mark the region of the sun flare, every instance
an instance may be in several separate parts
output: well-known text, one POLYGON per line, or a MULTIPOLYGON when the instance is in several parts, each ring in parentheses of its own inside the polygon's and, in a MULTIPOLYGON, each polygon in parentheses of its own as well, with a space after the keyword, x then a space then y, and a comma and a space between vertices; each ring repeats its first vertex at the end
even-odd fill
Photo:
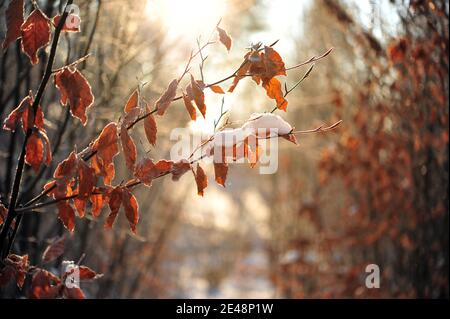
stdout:
POLYGON ((211 30, 222 16, 226 7, 224 0, 148 0, 146 7, 146 13, 149 19, 157 21, 167 28, 168 35, 176 37, 182 37, 195 38, 202 34, 206 36, 205 32, 211 32, 205 30, 211 30))

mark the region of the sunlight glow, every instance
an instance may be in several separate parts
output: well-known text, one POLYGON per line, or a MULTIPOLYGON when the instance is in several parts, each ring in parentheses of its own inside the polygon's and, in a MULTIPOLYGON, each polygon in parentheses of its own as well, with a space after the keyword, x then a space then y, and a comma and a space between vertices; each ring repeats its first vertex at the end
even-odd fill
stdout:
POLYGON ((205 30, 211 30, 211 26, 214 26, 222 16, 226 7, 226 1, 220 0, 148 0, 146 8, 146 13, 150 20, 158 21, 167 28, 168 35, 175 37, 186 37, 190 40, 201 34, 206 38, 210 35, 203 32, 211 32, 205 30))

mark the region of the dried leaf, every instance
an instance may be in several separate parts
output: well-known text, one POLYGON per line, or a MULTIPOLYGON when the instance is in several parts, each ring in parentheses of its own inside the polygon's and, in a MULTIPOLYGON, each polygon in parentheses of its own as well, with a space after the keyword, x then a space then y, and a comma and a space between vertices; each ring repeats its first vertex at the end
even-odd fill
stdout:
POLYGON ((226 47, 228 51, 230 51, 232 43, 232 39, 231 38, 225 30, 217 26, 217 28, 219 35, 219 41, 226 47))
POLYGON ((62 222, 65 227, 66 228, 71 232, 75 231, 74 230, 75 224, 75 212, 74 210, 68 201, 60 201, 57 203, 58 213, 58 217, 62 222))
MULTIPOLYGON (((66 18, 65 22, 61 30, 63 32, 80 32, 81 19, 78 15, 74 14, 69 14, 66 18)), ((56 15, 53 19, 53 23, 56 27, 59 24, 61 17, 60 15, 56 15)))
POLYGON ((217 183, 225 187, 225 185, 228 169, 228 164, 226 163, 218 163, 214 162, 215 179, 217 183))
POLYGON ((208 183, 208 179, 204 171, 198 163, 195 175, 196 184, 197 184, 198 195, 203 196, 204 194, 204 189, 207 187, 208 183))
POLYGON ((69 102, 71 114, 80 119, 83 125, 86 125, 87 119, 86 114, 86 110, 92 106, 94 101, 94 97, 92 93, 91 87, 85 77, 76 69, 72 70, 68 67, 65 68, 54 75, 54 80, 55 86, 59 89, 61 96, 60 101, 62 105, 67 105, 69 102))
POLYGON ((262 85, 265 89, 267 94, 270 98, 277 100, 276 101, 277 108, 281 110, 286 111, 288 105, 288 101, 284 98, 282 90, 280 81, 275 78, 272 78, 268 81, 264 81, 262 85))
POLYGON ((155 106, 157 110, 157 114, 161 116, 164 115, 165 112, 172 102, 176 95, 176 91, 178 86, 178 80, 174 79, 169 85, 165 92, 163 94, 156 102, 155 106))
POLYGON ((209 87, 214 93, 221 94, 225 94, 224 90, 218 85, 213 85, 209 87))
POLYGON ((152 180, 158 177, 171 171, 173 166, 173 162, 166 160, 159 160, 156 164, 149 158, 143 158, 137 165, 134 173, 135 177, 147 186, 151 186, 152 180))
POLYGON ((93 190, 96 183, 95 172, 85 161, 79 159, 78 164, 78 198, 86 199, 91 195, 93 190))
POLYGON ((47 246, 43 253, 42 257, 42 261, 44 264, 52 261, 56 259, 61 256, 64 252, 65 248, 65 236, 61 236, 63 237, 55 238, 52 243, 47 246))
POLYGON ((193 98, 197 107, 203 116, 204 118, 206 114, 206 110, 205 99, 203 89, 198 83, 198 82, 194 80, 193 76, 191 74, 191 83, 190 83, 192 90, 193 98))
POLYGON ((126 126, 122 125, 121 127, 121 131, 120 135, 123 152, 126 161, 126 165, 129 170, 133 172, 134 170, 135 164, 137 157, 137 150, 134 142, 128 133, 126 126))
POLYGON ((32 105, 32 98, 31 96, 27 96, 20 102, 19 106, 14 109, 8 116, 4 121, 3 129, 8 130, 15 131, 16 128, 19 121, 22 117, 23 113, 32 105))
POLYGON ((104 227, 107 229, 111 229, 115 221, 122 203, 122 188, 118 186, 111 191, 109 201, 109 206, 111 211, 106 220, 105 223, 104 227))
POLYGON ((6 25, 7 29, 6 36, 2 44, 3 51, 12 43, 21 37, 21 27, 24 21, 23 15, 24 13, 24 0, 12 0, 9 4, 7 9, 5 13, 6 19, 6 25))
POLYGON ((37 54, 38 50, 43 47, 47 45, 50 41, 50 24, 48 18, 43 14, 41 10, 35 9, 28 17, 25 22, 21 25, 22 45, 22 50, 30 59, 33 65, 37 64, 39 61, 37 54))
POLYGON ((124 108, 124 112, 127 113, 128 113, 133 109, 138 107, 139 97, 139 92, 137 88, 131 95, 128 100, 124 108))
POLYGON ((180 160, 180 161, 173 163, 172 174, 172 180, 174 181, 178 181, 181 177, 183 175, 188 171, 191 170, 191 165, 189 161, 185 159, 180 160))
POLYGON ((25 162, 33 168, 33 170, 37 173, 43 161, 44 157, 44 148, 42 140, 41 140, 37 131, 34 131, 28 139, 26 146, 25 162))
POLYGON ((139 220, 138 208, 139 206, 137 201, 133 194, 126 188, 124 188, 122 194, 122 199, 125 212, 128 221, 130 225, 130 228, 133 233, 136 233, 136 227, 139 220))
MULTIPOLYGON (((151 114, 144 119, 144 128, 145 134, 149 143, 154 146, 156 145, 157 133, 157 125, 154 116, 151 114)), ((147 107, 147 112, 149 112, 149 110, 147 107)))
POLYGON ((186 95, 183 92, 183 100, 186 108, 190 116, 191 120, 196 121, 196 110, 193 104, 191 99, 186 95))

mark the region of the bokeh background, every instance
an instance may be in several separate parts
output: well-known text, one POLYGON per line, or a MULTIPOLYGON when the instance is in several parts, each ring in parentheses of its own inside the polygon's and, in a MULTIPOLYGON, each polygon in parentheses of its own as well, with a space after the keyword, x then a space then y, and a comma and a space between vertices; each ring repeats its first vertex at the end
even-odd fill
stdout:
MULTIPOLYGON (((54 207, 26 217, 20 229, 12 252, 30 255, 31 263, 39 263, 42 252, 53 237, 67 235, 65 255, 51 265, 57 273, 62 259, 77 260, 85 253, 84 264, 106 275, 100 280, 82 287, 89 298, 375 298, 436 298, 449 296, 448 115, 449 34, 448 27, 449 3, 443 0, 308 0, 76 0, 82 21, 81 34, 66 34, 61 40, 57 66, 89 53, 93 54, 80 68, 91 84, 96 100, 89 113, 89 124, 83 128, 58 102, 59 92, 47 88, 44 100, 49 135, 55 148, 55 163, 66 157, 76 144, 81 150, 109 121, 118 119, 128 96, 138 84, 147 83, 142 92, 146 99, 154 102, 172 79, 180 75, 198 38, 203 41, 209 37, 218 20, 233 38, 233 48, 229 54, 221 45, 208 46, 204 73, 207 84, 223 78, 239 67, 247 47, 260 41, 268 45, 279 39, 275 47, 289 67, 334 47, 333 53, 317 64, 308 79, 289 95, 288 113, 282 115, 298 129, 307 129, 342 119, 343 123, 333 132, 299 137, 299 147, 285 141, 279 142, 279 168, 275 175, 263 175, 243 164, 231 165, 226 188, 214 184, 212 165, 205 165, 210 182, 203 198, 198 196, 193 177, 187 174, 177 184, 165 178, 136 190, 141 216, 137 236, 132 236, 123 217, 112 231, 104 231, 102 220, 78 219, 75 234, 69 234, 57 219, 54 207), (381 271, 381 288, 368 290, 364 285, 366 264, 378 264, 381 271), (65 131, 61 139, 54 140, 60 130, 65 131)), ((208 112, 205 120, 190 121, 182 102, 173 103, 164 118, 158 119, 158 147, 150 149, 141 126, 133 134, 140 153, 156 158, 167 158, 173 142, 168 139, 174 127, 190 127, 194 133, 211 133, 220 111, 221 97, 210 93, 206 98, 208 112)), ((2 121, 30 89, 36 88, 43 73, 44 63, 32 68, 18 46, 12 46, 0 57, 0 113, 2 121)), ((226 94, 224 105, 232 121, 246 119, 254 112, 264 112, 274 107, 262 88, 248 79, 240 82, 234 94, 226 94)), ((11 133, 0 133, 0 193, 7 198, 20 145, 11 133)), ((35 197, 55 167, 42 171, 40 180, 28 168, 22 192, 23 199, 35 197)), ((65 5, 57 0, 38 0, 48 17, 53 16, 65 5)), ((291 71, 285 81, 291 85, 301 78, 306 68, 291 71)), ((119 183, 127 174, 123 159, 118 157, 116 163, 120 171, 114 182, 119 183)), ((5 34, 4 11, 9 1, 0 1, 1 33, 5 34)), ((11 286, 1 294, 5 297, 20 297, 22 292, 11 286)), ((48 52, 41 52, 41 59, 45 62, 48 52)), ((195 63, 192 72, 199 72, 195 63)))

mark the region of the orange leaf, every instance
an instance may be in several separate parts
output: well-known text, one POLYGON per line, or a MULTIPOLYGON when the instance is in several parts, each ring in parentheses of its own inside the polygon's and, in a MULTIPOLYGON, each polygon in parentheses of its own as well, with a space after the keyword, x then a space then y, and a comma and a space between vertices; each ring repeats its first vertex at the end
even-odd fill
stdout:
POLYGON ((277 108, 281 110, 286 111, 288 105, 288 101, 284 98, 282 90, 280 81, 275 78, 272 78, 268 81, 264 81, 263 83, 263 87, 265 88, 267 95, 271 98, 276 100, 277 108))
POLYGON ((136 226, 139 220, 138 208, 139 206, 137 201, 133 194, 126 188, 124 188, 122 194, 122 199, 125 212, 127 218, 129 222, 131 231, 136 234, 136 226))
POLYGON ((25 133, 29 128, 37 127, 40 130, 45 131, 44 120, 44 115, 41 107, 38 105, 36 113, 34 117, 34 123, 33 120, 33 110, 31 106, 30 104, 30 106, 26 108, 22 114, 22 126, 25 133))
POLYGON ((137 156, 137 152, 135 144, 132 139, 128 133, 126 126, 122 125, 121 127, 121 131, 120 135, 123 152, 124 156, 125 156, 126 164, 127 168, 131 171, 134 171, 134 168, 137 156))
POLYGON ((196 184, 197 184, 198 195, 203 196, 204 194, 204 189, 207 187, 208 183, 208 179, 204 171, 198 163, 197 165, 197 169, 195 175, 196 184))
POLYGON ((30 95, 26 97, 20 102, 19 106, 14 109, 8 116, 4 121, 3 129, 8 130, 15 131, 16 128, 19 121, 22 117, 23 113, 31 106, 32 102, 32 98, 30 95))
POLYGON ((65 237, 59 237, 54 240, 51 244, 47 246, 43 253, 42 258, 43 264, 48 263, 54 260, 59 257, 64 253, 65 247, 65 237))
POLYGON ((76 197, 78 198, 74 198, 73 202, 79 217, 82 218, 85 216, 85 212, 86 208, 87 200, 86 198, 80 198, 76 197))
POLYGON ((86 266, 79 266, 79 279, 82 280, 93 280, 97 278, 103 276, 98 274, 97 273, 88 267, 86 266))
POLYGON ((131 110, 137 107, 138 107, 139 96, 139 92, 137 88, 131 95, 128 100, 124 108, 125 113, 129 113, 131 110))
POLYGON ((104 227, 107 229, 111 229, 115 221, 122 203, 122 193, 123 189, 119 186, 114 188, 111 192, 109 200, 109 206, 111 211, 106 220, 105 223, 104 227))
POLYGON ((269 79, 275 76, 282 75, 286 76, 286 72, 285 65, 281 57, 272 47, 266 46, 265 45, 264 52, 264 58, 265 72, 264 77, 268 79, 269 79))
POLYGON ((37 54, 38 50, 43 47, 47 45, 50 41, 50 24, 48 18, 43 14, 41 10, 35 9, 28 17, 25 22, 21 25, 22 45, 22 49, 25 54, 29 57, 33 65, 37 64, 39 61, 37 54))
POLYGON ((200 86, 197 81, 196 82, 191 74, 191 86, 193 98, 197 107, 203 116, 204 117, 205 117, 206 111, 205 99, 203 90, 200 86))
POLYGON ((54 80, 55 86, 59 89, 61 96, 60 101, 62 105, 67 105, 67 102, 69 102, 71 114, 80 119, 83 125, 87 123, 86 110, 93 105, 94 99, 92 92, 91 87, 85 77, 76 69, 72 70, 68 67, 66 67, 54 75, 54 80))
POLYGON ((190 116, 191 120, 196 121, 196 110, 193 104, 192 105, 192 100, 186 95, 183 92, 183 100, 186 108, 190 116))
POLYGON ((46 270, 38 268, 34 273, 32 278, 30 294, 30 299, 53 299, 59 296, 60 287, 60 282, 61 282, 60 278, 51 273, 46 270))
MULTIPOLYGON (((156 142, 157 134, 157 125, 155 119, 152 114, 151 114, 144 118, 144 128, 146 136, 148 141, 151 145, 155 146, 156 142)), ((147 112, 149 112, 149 110, 147 107, 147 112)))
POLYGON ((225 94, 225 93, 222 88, 218 85, 213 85, 209 87, 214 93, 221 94, 225 94))
POLYGON ((117 132, 117 127, 116 123, 109 123, 102 131, 99 136, 93 144, 92 149, 97 151, 97 155, 92 158, 92 167, 96 170, 96 174, 98 174, 104 177, 104 183, 109 186, 111 182, 114 177, 115 173, 113 159, 119 152, 117 132))
POLYGON ((77 159, 75 151, 72 151, 68 157, 60 163, 58 165, 54 173, 53 177, 56 179, 68 179, 72 178, 75 173, 77 166, 77 159))
POLYGON ((228 169, 228 164, 224 163, 218 163, 214 162, 215 179, 217 183, 225 187, 225 183, 227 175, 228 169))
POLYGON ((92 204, 92 208, 91 213, 93 217, 97 217, 99 216, 102 209, 105 205, 106 204, 108 199, 108 195, 104 192, 100 193, 102 194, 91 194, 90 199, 90 200, 92 204))
POLYGON ((52 153, 49 139, 45 131, 39 130, 38 132, 41 138, 44 142, 45 146, 45 162, 44 160, 45 165, 49 166, 51 164, 52 158, 52 153))
POLYGON ((25 161, 28 165, 32 166, 33 170, 37 173, 43 161, 44 155, 44 148, 42 140, 40 138, 38 133, 35 130, 28 139, 26 146, 26 150, 25 161))
MULTIPOLYGON (((63 32, 80 32, 80 30, 81 18, 77 15, 73 14, 69 14, 66 18, 65 22, 61 30, 63 32)), ((53 19, 53 23, 56 27, 59 24, 61 17, 60 15, 56 15, 53 19)))
POLYGON ((7 29, 6 36, 2 44, 3 51, 10 45, 10 44, 16 40, 21 37, 21 26, 24 21, 23 17, 24 9, 24 4, 23 0, 12 0, 9 5, 5 13, 6 19, 6 23, 7 29))
POLYGON ((57 203, 58 213, 58 217, 62 222, 65 227, 70 231, 73 232, 75 225, 75 214, 74 210, 68 201, 60 201, 57 203))
POLYGON ((178 80, 174 79, 169 85, 165 92, 163 94, 156 102, 155 106, 157 110, 157 114, 161 116, 164 115, 165 112, 172 102, 176 95, 176 91, 178 86, 178 80))
POLYGON ((282 135, 281 137, 297 145, 298 145, 298 142, 296 136, 293 134, 290 134, 286 135, 282 135))
POLYGON ((228 51, 230 51, 232 43, 232 39, 231 38, 224 29, 221 28, 217 26, 217 28, 219 35, 219 41, 226 47, 228 51))

